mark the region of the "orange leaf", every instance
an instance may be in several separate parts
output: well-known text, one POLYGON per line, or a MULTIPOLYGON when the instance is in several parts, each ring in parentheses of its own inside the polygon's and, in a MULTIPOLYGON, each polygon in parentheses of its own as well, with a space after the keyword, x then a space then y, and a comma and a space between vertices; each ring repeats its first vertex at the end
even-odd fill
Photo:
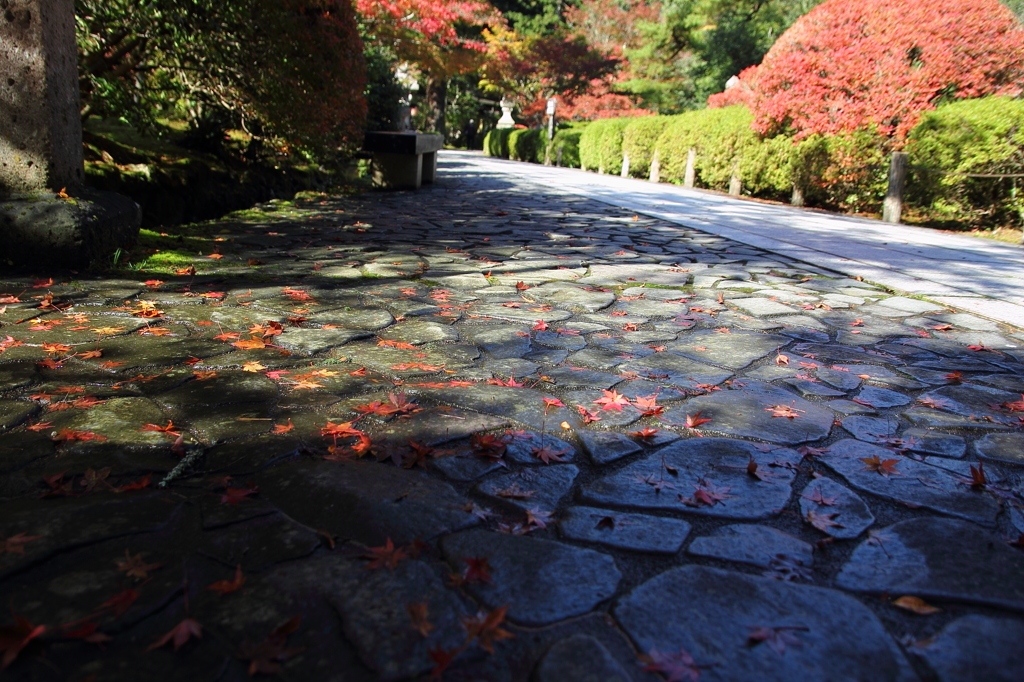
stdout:
POLYGON ((219 592, 222 596, 239 590, 245 583, 246 579, 242 572, 241 565, 237 565, 235 575, 233 580, 223 580, 215 582, 205 589, 219 592))
POLYGON ((273 427, 272 433, 277 434, 282 434, 290 432, 294 429, 294 425, 289 417, 287 425, 278 424, 273 427))
POLYGON ((942 611, 940 609, 929 604, 918 597, 910 596, 904 596, 892 601, 893 605, 905 610, 907 610, 919 615, 931 615, 942 611))

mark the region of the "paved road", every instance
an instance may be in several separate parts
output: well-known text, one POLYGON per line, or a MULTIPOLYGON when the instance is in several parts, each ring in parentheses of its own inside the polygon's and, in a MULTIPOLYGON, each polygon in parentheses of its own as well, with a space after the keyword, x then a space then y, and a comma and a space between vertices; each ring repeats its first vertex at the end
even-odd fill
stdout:
POLYGON ((488 158, 475 153, 445 152, 443 156, 489 177, 527 177, 546 186, 696 228, 863 279, 903 292, 922 296, 999 321, 1024 326, 1024 247, 941 233, 927 229, 743 200, 716 193, 568 169, 545 167, 488 158))
POLYGON ((1024 485, 1024 351, 1021 330, 854 280, 782 254, 565 192, 467 157, 445 155, 438 183, 422 191, 268 204, 213 224, 194 274, 128 271, 100 280, 41 270, 36 278, 0 277, 0 657, 5 681, 239 681, 266 674, 290 680, 520 682, 703 680, 1024 680, 1024 485))

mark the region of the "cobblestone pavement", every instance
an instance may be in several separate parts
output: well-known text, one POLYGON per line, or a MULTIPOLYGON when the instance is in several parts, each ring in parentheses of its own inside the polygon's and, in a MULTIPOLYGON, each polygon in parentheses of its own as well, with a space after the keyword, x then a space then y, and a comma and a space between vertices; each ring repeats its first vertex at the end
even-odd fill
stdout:
POLYGON ((1024 680, 1024 486, 1024 350, 1020 331, 710 235, 512 179, 476 178, 451 166, 437 185, 419 192, 269 205, 221 221, 218 259, 196 256, 196 276, 72 281, 60 273, 0 280, 0 600, 10 608, 0 638, 11 680, 240 680, 260 673, 295 680, 603 680, 1024 680))

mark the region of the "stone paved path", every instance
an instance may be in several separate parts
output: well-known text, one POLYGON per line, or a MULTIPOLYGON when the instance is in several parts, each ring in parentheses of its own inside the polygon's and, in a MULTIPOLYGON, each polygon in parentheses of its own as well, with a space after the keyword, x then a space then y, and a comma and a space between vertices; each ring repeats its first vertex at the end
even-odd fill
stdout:
POLYGON ((474 176, 447 160, 438 184, 424 191, 263 206, 259 215, 220 221, 219 260, 196 257, 197 276, 73 281, 65 272, 0 280, 0 600, 9 608, 0 635, 11 680, 241 680, 252 674, 295 680, 591 680, 1018 680, 1024 678, 1024 485, 1024 335, 1018 330, 736 242, 512 178, 474 176))
MULTIPOLYGON (((530 177, 551 187, 657 217, 831 269, 912 294, 928 296, 932 300, 1020 327, 1024 326, 1024 247, 912 226, 887 224, 876 220, 739 199, 724 194, 562 168, 527 166, 530 177)), ((444 152, 448 159, 473 172, 500 177, 524 173, 521 163, 485 157, 475 152, 444 152)))

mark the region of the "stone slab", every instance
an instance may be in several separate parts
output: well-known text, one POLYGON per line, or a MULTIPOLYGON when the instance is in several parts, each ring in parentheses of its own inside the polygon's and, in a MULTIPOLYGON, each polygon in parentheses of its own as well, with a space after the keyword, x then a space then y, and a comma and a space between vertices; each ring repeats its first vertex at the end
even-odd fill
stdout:
POLYGON ((1024 554, 1007 545, 998 535, 982 530, 975 525, 964 521, 930 517, 902 521, 877 532, 859 545, 836 579, 838 586, 852 591, 898 595, 913 595, 929 600, 949 600, 1020 611, 1024 611, 1024 584, 1019 577, 1024 574, 1024 554))

